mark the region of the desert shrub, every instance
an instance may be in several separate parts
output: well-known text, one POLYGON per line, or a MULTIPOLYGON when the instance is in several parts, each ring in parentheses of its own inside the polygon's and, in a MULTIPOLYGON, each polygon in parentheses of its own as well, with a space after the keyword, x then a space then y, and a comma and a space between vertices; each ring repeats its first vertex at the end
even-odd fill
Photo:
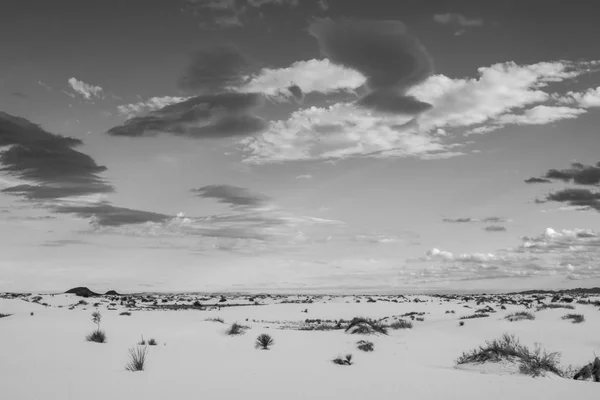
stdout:
POLYGON ((477 313, 479 314, 474 314, 461 317, 459 319, 463 320, 468 319, 473 319, 480 318, 489 317, 489 314, 481 313, 477 313))
POLYGON ((157 343, 156 339, 152 338, 148 341, 148 345, 152 346, 156 346, 157 344, 157 343))
POLYGON ((572 323, 581 323, 585 321, 585 318, 583 314, 576 314, 570 313, 565 315, 561 318, 564 320, 568 320, 567 319, 572 321, 572 323))
POLYGON ((464 326, 464 321, 459 321, 459 326, 464 326))
POLYGON ((131 312, 126 311, 124 312, 119 313, 119 315, 124 316, 131 316, 131 312))
POLYGON ((234 322, 227 331, 227 334, 230 335, 238 335, 243 334, 248 327, 241 325, 236 322, 234 322))
POLYGON ((572 305, 568 304, 563 304, 551 303, 549 304, 543 304, 537 307, 535 311, 541 311, 547 309, 572 309, 576 308, 572 305))
POLYGON ((343 358, 339 357, 332 360, 335 364, 340 365, 352 365, 352 354, 348 354, 343 358))
POLYGON ((141 339, 139 343, 138 341, 138 345, 146 345, 146 342, 144 338, 143 339, 143 335, 141 335, 141 339))
POLYGON ((349 323, 345 331, 347 332, 351 330, 351 333, 356 334, 367 334, 376 333, 387 334, 387 328, 383 325, 377 321, 365 318, 359 317, 354 317, 349 323))
POLYGON ((416 320, 420 322, 423 322, 424 321, 424 317, 416 317, 416 320))
POLYGON ((9 316, 13 314, 6 314, 0 313, 0 318, 10 317, 9 316))
POLYGON ((508 315, 504 318, 512 322, 523 320, 533 320, 536 318, 535 317, 532 313, 524 311, 520 311, 508 315))
POLYGON ((106 336, 105 332, 98 329, 86 336, 86 340, 90 342, 102 343, 106 343, 106 336))
POLYGON ((129 349, 129 356, 130 358, 128 363, 126 364, 125 369, 132 372, 139 371, 143 371, 145 367, 146 358, 147 354, 147 347, 137 346, 129 349))
POLYGON ((357 348, 362 351, 369 352, 373 351, 374 349, 374 345, 372 342, 363 340, 361 340, 357 342, 357 348))
POLYGON ((208 318, 204 320, 206 321, 222 323, 225 323, 223 319, 219 317, 215 317, 213 318, 208 318))
POLYGON ((395 330, 402 329, 412 329, 413 325, 410 321, 403 320, 399 320, 394 322, 389 325, 390 328, 395 330))
POLYGON ((270 346, 274 345, 274 341, 270 335, 266 334, 260 334, 256 339, 255 343, 255 347, 258 349, 268 350, 270 346))
POLYGON ((533 376, 539 376, 547 371, 563 377, 563 372, 559 365, 560 353, 556 352, 547 353, 537 343, 533 350, 521 344, 517 338, 513 335, 504 334, 501 338, 490 341, 487 341, 485 345, 466 353, 464 353, 456 360, 456 364, 472 363, 497 362, 503 359, 514 359, 520 361, 519 369, 521 373, 533 376))

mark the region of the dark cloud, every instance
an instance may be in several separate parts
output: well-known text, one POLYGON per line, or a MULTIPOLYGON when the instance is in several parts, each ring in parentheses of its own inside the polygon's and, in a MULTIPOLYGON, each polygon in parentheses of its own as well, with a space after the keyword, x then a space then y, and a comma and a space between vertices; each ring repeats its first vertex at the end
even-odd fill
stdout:
POLYGON ((533 184, 531 183, 551 183, 552 181, 548 179, 543 178, 532 177, 532 178, 527 179, 526 178, 525 183, 533 184))
POLYGON ((470 223, 474 222, 495 223, 502 223, 507 222, 509 221, 505 218, 499 217, 487 217, 482 219, 466 217, 462 217, 464 218, 445 218, 444 217, 443 222, 452 223, 470 223))
POLYGON ((567 182, 573 181, 574 183, 584 185, 598 185, 600 182, 600 163, 594 166, 586 165, 579 163, 573 163, 570 168, 561 170, 553 169, 548 170, 544 177, 547 179, 560 180, 567 182))
POLYGON ((448 218, 444 218, 443 221, 443 222, 454 223, 464 223, 475 222, 478 221, 471 218, 458 218, 452 219, 448 218))
POLYGON ((132 137, 153 136, 163 133, 202 139, 207 138, 218 138, 249 135, 263 131, 268 128, 268 123, 263 119, 252 114, 252 110, 263 104, 263 96, 255 93, 223 93, 193 97, 185 101, 169 105, 143 116, 131 118, 122 125, 111 128, 107 133, 114 136, 128 136, 132 137))
POLYGON ((553 201, 566 203, 572 206, 587 207, 600 211, 600 192, 595 192, 585 189, 566 189, 548 194, 546 198, 547 201, 553 201))
POLYGON ((97 174, 106 171, 106 167, 97 165, 91 157, 73 148, 83 143, 80 140, 53 134, 23 118, 16 117, 0 112, 0 148, 4 148, 0 156, 0 171, 32 183, 5 188, 4 192, 20 195, 33 199, 57 199, 69 196, 78 196, 112 192, 114 188, 97 174))
POLYGON ((29 95, 26 94, 21 92, 16 91, 11 93, 12 96, 20 98, 25 99, 29 98, 29 95))
POLYGON ((509 221, 505 218, 499 217, 487 217, 481 220, 484 222, 491 223, 498 223, 507 222, 509 221))
POLYGON ((506 228, 502 226, 498 226, 492 225, 493 226, 488 226, 484 228, 485 231, 490 232, 502 232, 507 230, 506 228))
POLYGON ((269 199, 268 197, 261 194, 251 192, 244 188, 230 185, 208 185, 191 191, 200 197, 215 199, 221 203, 227 204, 232 206, 257 207, 265 204, 269 199))
POLYGON ((149 222, 165 222, 173 217, 163 214, 150 212, 114 206, 107 202, 100 202, 95 204, 75 205, 64 205, 56 207, 55 212, 73 214, 83 218, 93 218, 93 223, 102 226, 113 226, 113 227, 131 224, 139 224, 149 222))
POLYGON ((304 98, 304 94, 301 88, 297 85, 291 85, 288 89, 288 90, 294 99, 298 102, 302 102, 304 98))
POLYGON ((331 61, 361 72, 367 79, 367 86, 371 92, 357 102, 363 106, 390 113, 416 114, 431 106, 406 95, 407 90, 423 81, 433 73, 433 63, 428 53, 418 40, 409 35, 405 25, 399 21, 386 21, 342 19, 335 21, 328 19, 318 19, 310 25, 309 32, 317 39, 321 49, 331 61))
POLYGON ((252 67, 250 63, 242 53, 235 46, 222 44, 208 47, 193 53, 190 58, 190 63, 182 76, 178 79, 178 87, 183 90, 189 93, 202 94, 218 92, 231 89, 240 85, 244 82, 245 77, 249 75, 252 71, 252 67))

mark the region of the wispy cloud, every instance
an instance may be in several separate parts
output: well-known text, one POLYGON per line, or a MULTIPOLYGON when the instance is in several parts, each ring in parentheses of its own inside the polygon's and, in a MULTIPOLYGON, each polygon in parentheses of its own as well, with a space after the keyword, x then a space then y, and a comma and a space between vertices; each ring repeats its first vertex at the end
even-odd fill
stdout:
POLYGON ((441 13, 433 15, 433 20, 438 23, 446 25, 456 26, 463 27, 480 27, 484 25, 483 19, 479 18, 469 18, 462 14, 458 13, 441 13))
POLYGON ((265 204, 269 201, 268 197, 259 193, 253 193, 247 189, 231 185, 207 185, 202 187, 191 190, 194 194, 200 197, 214 199, 222 203, 237 207, 237 206, 248 207, 258 207, 265 204))
POLYGON ((72 90, 87 100, 90 100, 94 98, 98 98, 102 97, 103 88, 99 86, 92 85, 77 79, 73 77, 71 77, 68 82, 72 90))
POLYGON ((117 108, 120 114, 125 115, 129 118, 133 117, 137 115, 154 111, 175 103, 183 102, 189 99, 191 97, 169 96, 158 97, 156 96, 140 102, 120 105, 117 108))

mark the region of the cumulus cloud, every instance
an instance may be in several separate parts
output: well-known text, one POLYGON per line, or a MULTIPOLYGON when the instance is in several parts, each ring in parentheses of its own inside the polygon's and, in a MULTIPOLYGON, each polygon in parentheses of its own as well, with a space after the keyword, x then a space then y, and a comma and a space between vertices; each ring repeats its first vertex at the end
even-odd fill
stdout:
POLYGON ((207 185, 193 190, 191 191, 200 197, 214 199, 222 203, 233 206, 256 207, 266 204, 269 199, 268 197, 258 193, 252 193, 247 189, 231 185, 207 185))
POLYGON ((561 190, 548 194, 546 198, 547 201, 552 201, 566 203, 574 207, 585 207, 582 209, 594 209, 600 212, 600 192, 596 192, 586 189, 574 189, 570 188, 561 190))
POLYGON ((87 100, 94 98, 98 98, 102 96, 103 88, 99 86, 95 86, 82 81, 75 78, 71 77, 68 82, 73 91, 83 97, 87 100))
MULTIPOLYGON (((247 155, 246 162, 263 163, 296 160, 332 159, 355 156, 398 157, 417 157, 423 159, 443 158, 465 154, 462 150, 464 140, 458 140, 466 135, 490 133, 509 124, 545 124, 564 119, 571 119, 584 113, 585 109, 560 106, 554 96, 547 91, 551 84, 567 81, 596 69, 597 62, 573 62, 561 61, 522 65, 511 62, 478 68, 478 78, 450 78, 443 75, 434 75, 407 90, 406 94, 433 106, 417 116, 378 112, 355 103, 339 103, 325 107, 308 107, 292 113, 287 120, 271 121, 269 129, 256 137, 240 142, 247 155)), ((363 74, 367 79, 367 85, 373 80, 366 68, 371 64, 365 64, 363 74)), ((386 73, 376 74, 376 89, 379 82, 385 82, 386 73)), ((362 66, 353 64, 346 66, 357 69, 362 66)))
POLYGON ((591 88, 583 92, 579 92, 569 91, 564 96, 556 95, 557 100, 561 103, 565 104, 574 105, 584 108, 600 107, 600 86, 595 88, 591 88))
POLYGON ((155 136, 159 134, 170 134, 200 139, 250 135, 265 130, 268 126, 267 122, 253 114, 253 110, 262 106, 263 99, 261 95, 250 93, 223 93, 211 95, 204 95, 190 98, 184 101, 168 105, 162 108, 155 110, 144 116, 138 116, 128 119, 124 124, 111 128, 107 133, 114 136, 125 136, 134 137, 155 136))
POLYGON ((302 94, 317 92, 327 94, 338 91, 352 91, 360 87, 365 83, 366 79, 360 72, 332 63, 328 59, 312 60, 295 62, 288 67, 282 68, 263 68, 256 74, 250 76, 245 84, 240 87, 239 91, 246 92, 259 92, 270 96, 286 98, 292 97, 301 98, 302 94))
POLYGON ((571 168, 558 170, 559 169, 551 169, 547 171, 543 179, 548 180, 560 180, 566 182, 571 182, 581 185, 596 185, 600 184, 600 162, 596 165, 586 165, 579 163, 572 163, 571 168))
POLYGON ((335 21, 328 19, 318 19, 309 26, 309 33, 316 38, 321 49, 331 61, 359 72, 367 78, 366 85, 370 91, 358 101, 359 105, 382 112, 414 115, 427 109, 430 105, 406 94, 411 87, 422 82, 433 73, 433 63, 431 57, 417 39, 408 34, 406 26, 401 21, 383 21, 342 19, 335 21))
POLYGON ((160 109, 172 104, 182 102, 187 100, 191 97, 169 96, 164 96, 162 97, 152 97, 145 101, 142 101, 135 103, 120 105, 117 108, 120 114, 125 115, 129 118, 133 117, 140 114, 146 113, 160 109))
POLYGON ((427 271, 423 276, 428 282, 509 278, 523 278, 549 276, 561 277, 565 279, 584 279, 600 277, 600 269, 595 261, 600 254, 600 238, 597 233, 589 230, 579 229, 556 231, 549 227, 541 235, 522 238, 522 242, 518 247, 501 249, 494 253, 471 253, 455 254, 449 251, 434 248, 427 252, 425 256, 418 259, 409 260, 409 265, 417 265, 420 271, 427 271))
POLYGON ((463 27, 481 27, 484 23, 483 19, 479 18, 469 18, 459 13, 442 13, 433 15, 433 20, 438 23, 446 25, 456 26, 463 27))

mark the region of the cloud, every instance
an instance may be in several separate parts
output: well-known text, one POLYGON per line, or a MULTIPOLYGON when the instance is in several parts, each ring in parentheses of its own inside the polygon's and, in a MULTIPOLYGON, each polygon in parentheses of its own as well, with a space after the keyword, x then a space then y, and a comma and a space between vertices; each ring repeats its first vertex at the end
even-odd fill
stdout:
POLYGON ((260 9, 266 6, 285 6, 294 7, 299 4, 299 0, 185 0, 185 9, 200 19, 200 27, 205 29, 226 28, 232 28, 244 26, 249 21, 260 16, 260 9))
POLYGON ((309 174, 305 174, 303 175, 299 175, 295 178, 297 179, 302 180, 308 180, 313 178, 313 176, 309 174))
POLYGON ((221 44, 207 47, 192 53, 189 64, 183 74, 178 80, 177 84, 180 89, 189 93, 200 94, 219 92, 240 86, 244 81, 252 68, 251 64, 247 59, 234 45, 221 44))
POLYGON ((359 72, 367 78, 366 82, 369 92, 358 101, 359 105, 381 112, 414 115, 430 107, 430 105, 406 94, 411 87, 422 82, 433 73, 433 62, 424 47, 413 37, 408 34, 406 26, 401 21, 385 21, 340 19, 336 21, 329 19, 318 19, 309 26, 309 33, 316 38, 321 49, 331 61, 359 72))
POLYGON ((547 201, 552 201, 565 203, 575 207, 586 207, 600 211, 600 192, 595 192, 585 189, 569 189, 571 188, 561 190, 548 194, 546 198, 547 201))
POLYGON ((89 100, 92 98, 96 98, 101 97, 103 91, 102 87, 89 84, 79 80, 73 77, 71 77, 68 81, 71 88, 78 94, 82 96, 87 100, 89 100))
POLYGON ((493 226, 488 226, 484 228, 485 231, 490 232, 503 232, 507 230, 505 227, 501 226, 491 225, 493 226))
POLYGON ((85 218, 91 218, 93 222, 99 225, 117 225, 160 220, 158 214, 116 207, 105 201, 97 201, 97 198, 113 192, 115 188, 98 174, 106 171, 106 167, 98 165, 90 156, 74 149, 82 144, 81 140, 51 133, 25 119, 0 112, 0 172, 18 179, 18 183, 5 187, 2 192, 23 197, 55 213, 72 214, 85 218))
POLYGON ((263 68, 256 74, 250 76, 248 81, 240 87, 239 91, 246 92, 256 92, 263 93, 269 96, 287 98, 291 97, 302 98, 301 94, 316 92, 327 94, 339 91, 352 91, 360 87, 365 83, 366 79, 360 72, 333 63, 326 59, 313 59, 306 61, 298 61, 285 68, 263 68), (289 90, 293 87, 298 88, 289 90), (296 90, 295 94, 292 90, 296 90))
POLYGON ((600 86, 595 88, 591 88, 585 91, 581 92, 577 92, 569 91, 564 96, 557 95, 556 97, 559 102, 564 104, 575 105, 579 107, 587 108, 600 107, 600 86))
POLYGON ((598 62, 575 62, 561 61, 522 65, 510 62, 478 68, 478 78, 450 78, 443 75, 434 75, 407 90, 406 94, 433 106, 417 116, 378 112, 353 103, 339 103, 324 107, 309 107, 295 111, 285 120, 271 121, 269 129, 257 137, 246 139, 240 143, 249 163, 267 163, 300 160, 336 159, 359 156, 380 157, 417 157, 421 159, 437 159, 463 155, 465 145, 464 136, 488 133, 502 128, 508 124, 544 124, 563 119, 571 119, 582 113, 582 109, 554 108, 556 100, 548 91, 549 85, 570 80, 597 69, 598 62))
POLYGON ((441 221, 449 223, 474 223, 478 222, 491 223, 500 223, 509 222, 509 220, 505 218, 499 217, 490 217, 480 218, 463 217, 459 218, 445 218, 441 221))
POLYGON ((253 110, 261 106, 263 100, 262 96, 254 93, 223 93, 211 95, 204 95, 191 98, 182 102, 171 104, 159 109, 155 110, 144 116, 134 117, 128 120, 124 124, 111 128, 107 133, 114 136, 125 136, 134 137, 155 136, 159 134, 170 134, 200 139, 251 135, 265 130, 268 126, 266 121, 252 114, 253 110))
POLYGON ((477 222, 480 221, 475 219, 469 218, 457 218, 453 219, 449 218, 445 218, 444 217, 443 222, 456 223, 462 223, 477 222))
POLYGON ((446 13, 444 14, 436 14, 433 16, 433 20, 438 23, 446 25, 465 27, 479 27, 483 26, 484 22, 482 18, 469 18, 459 13, 446 13))
POLYGON ((548 179, 542 178, 533 177, 525 180, 525 183, 551 183, 552 181, 548 179))
MULTIPOLYGON (((600 184, 600 163, 594 166, 581 164, 582 163, 573 163, 570 168, 561 170, 553 169, 548 170, 543 180, 560 180, 566 182, 571 182, 581 185, 596 185, 600 184)), ((531 178, 535 180, 539 178, 531 178)))
POLYGON ((149 112, 157 110, 163 108, 168 105, 185 101, 191 97, 167 96, 162 97, 152 97, 145 101, 142 101, 135 103, 120 105, 117 108, 120 114, 126 115, 129 118, 140 114, 149 112))
POLYGON ((269 201, 268 197, 257 193, 253 193, 244 188, 231 185, 208 185, 192 190, 198 197, 209 198, 215 199, 221 203, 227 204, 232 206, 257 207, 265 204, 269 201))

